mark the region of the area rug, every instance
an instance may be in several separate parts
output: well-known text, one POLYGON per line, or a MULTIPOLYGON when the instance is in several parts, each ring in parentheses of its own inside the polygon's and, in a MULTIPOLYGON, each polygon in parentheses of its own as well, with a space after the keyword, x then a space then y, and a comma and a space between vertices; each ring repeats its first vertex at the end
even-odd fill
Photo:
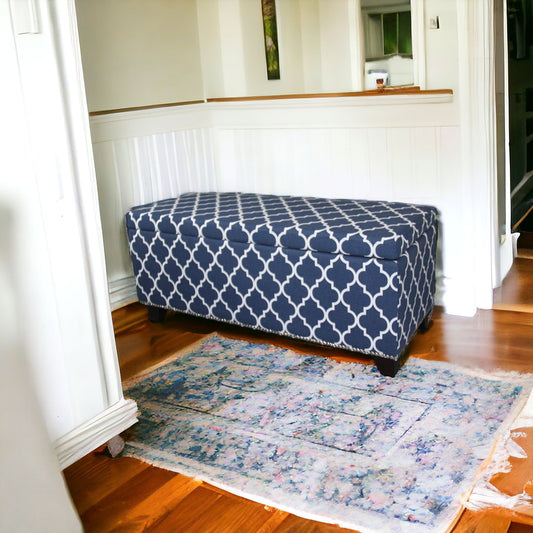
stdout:
POLYGON ((409 532, 445 531, 452 525, 472 489, 481 465, 492 454, 497 437, 507 431, 531 390, 531 376, 508 373, 478 375, 446 363, 409 358, 395 378, 384 377, 371 365, 337 362, 325 358, 299 354, 278 347, 228 339, 215 334, 127 383, 124 395, 138 401, 140 422, 132 428, 124 453, 149 463, 206 481, 238 495, 305 517, 365 532, 409 532))

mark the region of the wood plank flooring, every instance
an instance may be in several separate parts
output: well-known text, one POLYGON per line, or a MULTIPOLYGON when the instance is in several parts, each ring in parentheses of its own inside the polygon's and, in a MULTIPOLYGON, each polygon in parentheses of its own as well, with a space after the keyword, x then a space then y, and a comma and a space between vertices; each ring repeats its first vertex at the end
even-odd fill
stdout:
MULTIPOLYGON (((340 533, 349 530, 308 520, 243 499, 187 477, 154 467, 130 458, 109 458, 101 448, 64 470, 64 474, 74 502, 87 532, 142 532, 293 533, 297 532, 340 533)), ((446 361, 463 366, 488 370, 499 369, 533 372, 533 314, 527 305, 532 295, 533 259, 525 263, 517 262, 496 298, 502 308, 490 311, 479 311, 473 318, 450 316, 437 307, 429 332, 416 336, 410 347, 410 356, 446 361)), ((341 360, 369 362, 369 360, 344 351, 314 345, 183 315, 171 314, 163 324, 152 324, 147 319, 145 309, 136 303, 113 313, 118 352, 123 379, 130 377, 213 331, 236 338, 273 343, 295 350, 341 360)), ((454 528, 453 533, 533 533, 533 505, 519 514, 500 509, 483 512, 465 511, 454 528)), ((499 489, 510 494, 525 491, 533 495, 533 430, 519 429, 525 434, 518 441, 528 454, 528 459, 513 459, 511 472, 497 476, 492 480, 499 489)))
POLYGON ((504 281, 501 287, 494 291, 494 308, 503 310, 510 309, 533 313, 533 276, 529 276, 533 255, 530 251, 523 250, 515 260, 511 271, 504 281))

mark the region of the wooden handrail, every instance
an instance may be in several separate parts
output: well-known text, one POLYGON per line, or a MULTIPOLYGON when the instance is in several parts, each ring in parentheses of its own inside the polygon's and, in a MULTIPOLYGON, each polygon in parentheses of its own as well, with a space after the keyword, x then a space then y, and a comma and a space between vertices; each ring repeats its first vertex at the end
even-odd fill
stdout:
POLYGON ((359 97, 375 96, 400 95, 413 95, 411 94, 424 95, 453 94, 452 89, 426 90, 422 90, 418 87, 414 86, 404 86, 400 87, 387 87, 383 89, 377 89, 365 91, 355 92, 320 93, 300 94, 269 95, 263 96, 233 97, 208 98, 206 102, 225 102, 248 101, 276 100, 285 99, 332 98, 359 97))
POLYGON ((237 102, 296 99, 327 98, 340 98, 395 95, 430 95, 453 94, 453 90, 449 89, 427 90, 422 90, 416 86, 402 86, 400 87, 386 87, 383 89, 378 89, 356 92, 344 92, 326 93, 292 94, 238 97, 227 97, 209 98, 202 100, 156 104, 107 110, 93 111, 89 113, 90 117, 118 113, 181 106, 196 104, 220 102, 237 102))
POLYGON ((102 115, 118 113, 134 111, 154 109, 170 107, 175 107, 196 104, 205 103, 205 100, 194 100, 192 101, 165 103, 148 105, 114 109, 108 110, 93 111, 89 112, 89 116, 98 116, 102 115))

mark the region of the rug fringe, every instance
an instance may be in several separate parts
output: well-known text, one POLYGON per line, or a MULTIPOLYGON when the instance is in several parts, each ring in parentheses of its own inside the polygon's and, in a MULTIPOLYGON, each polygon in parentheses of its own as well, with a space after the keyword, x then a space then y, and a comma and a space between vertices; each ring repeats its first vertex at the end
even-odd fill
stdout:
MULTIPOLYGON (((177 466, 167 461, 144 458, 140 459, 137 455, 125 449, 121 457, 130 457, 144 462, 158 468, 166 469, 191 478, 197 482, 207 484, 239 497, 258 503, 268 508, 275 509, 309 520, 331 525, 361 533, 428 533, 425 525, 413 523, 408 523, 405 528, 401 525, 400 529, 396 529, 394 524, 387 526, 382 524, 377 528, 372 525, 361 525, 365 522, 362 517, 362 522, 338 520, 326 514, 321 513, 307 512, 287 504, 280 503, 247 491, 237 489, 230 484, 226 484, 208 475, 198 475, 186 465, 177 466)), ((432 529, 432 533, 449 533, 461 516, 462 511, 460 507, 454 516, 450 518, 452 524, 444 524, 440 527, 436 526, 432 529)), ((130 447, 145 448, 137 443, 128 443, 130 447)))
POLYGON ((514 432, 510 434, 511 438, 508 441, 506 446, 510 456, 515 458, 519 458, 526 459, 527 455, 524 449, 512 439, 526 435, 523 433, 518 433, 514 432))
MULTIPOLYGON (((308 512, 293 508, 289 505, 284 505, 261 496, 241 490, 237 489, 233 486, 219 481, 207 475, 198 475, 188 467, 184 465, 177 466, 167 461, 150 459, 145 457, 142 461, 152 466, 172 471, 190 478, 199 483, 205 483, 212 486, 234 495, 260 504, 268 508, 275 509, 295 515, 305 519, 319 522, 357 531, 364 533, 393 533, 393 532, 362 525, 354 522, 345 522, 337 520, 323 514, 308 512)), ((137 460, 141 460, 139 457, 127 449, 125 449, 121 456, 133 458, 137 460)), ((134 443, 126 443, 133 448, 147 448, 134 443)))
POLYGON ((492 508, 503 508, 516 511, 521 507, 532 504, 533 500, 524 490, 521 494, 509 495, 502 492, 490 482, 494 475, 507 473, 511 471, 512 466, 508 459, 512 457, 526 458, 527 454, 517 443, 513 441, 510 432, 508 436, 502 444, 502 441, 496 445, 496 449, 490 458, 490 461, 486 468, 482 471, 479 480, 475 483, 473 488, 464 504, 467 509, 474 511, 484 510, 492 508))
POLYGON ((491 508, 503 508, 515 511, 524 506, 532 504, 533 498, 523 490, 520 494, 511 495, 505 494, 491 483, 493 476, 500 473, 504 474, 510 472, 512 466, 508 458, 528 458, 525 450, 512 439, 526 435, 522 432, 512 430, 522 428, 533 427, 533 392, 529 391, 527 398, 517 406, 517 412, 511 414, 511 420, 506 429, 503 425, 503 430, 494 445, 493 450, 478 472, 478 477, 469 495, 463 503, 466 508, 473 511, 485 510, 491 508))
MULTIPOLYGON (((485 370, 476 368, 464 367, 457 364, 444 361, 435 360, 420 358, 422 357, 411 356, 406 363, 407 363, 411 360, 416 360, 425 364, 434 364, 437 366, 445 366, 453 369, 464 375, 483 379, 491 381, 508 380, 522 382, 533 382, 533 373, 525 373, 517 371, 497 369, 489 370, 485 370)), ((533 417, 533 401, 532 401, 529 416, 533 417)))
POLYGON ((511 496, 503 493, 490 483, 486 483, 485 485, 474 488, 474 489, 465 505, 469 510, 478 511, 496 507, 500 508, 504 508, 515 511, 524 506, 530 505, 533 500, 527 493, 523 492, 519 494, 511 496))

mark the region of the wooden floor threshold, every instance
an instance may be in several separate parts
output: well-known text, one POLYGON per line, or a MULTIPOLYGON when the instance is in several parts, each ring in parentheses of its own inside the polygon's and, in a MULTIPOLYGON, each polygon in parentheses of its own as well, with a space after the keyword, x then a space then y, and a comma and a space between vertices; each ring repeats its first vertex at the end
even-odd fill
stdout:
POLYGON ((496 310, 507 311, 519 312, 526 313, 533 313, 533 304, 525 304, 495 303, 492 308, 496 310))

